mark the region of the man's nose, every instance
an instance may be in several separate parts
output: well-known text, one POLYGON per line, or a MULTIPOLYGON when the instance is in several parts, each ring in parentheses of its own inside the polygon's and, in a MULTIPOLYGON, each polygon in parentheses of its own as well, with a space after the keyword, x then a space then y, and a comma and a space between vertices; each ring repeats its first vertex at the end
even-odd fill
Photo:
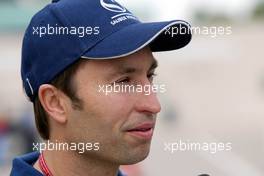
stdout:
POLYGON ((147 95, 143 93, 139 95, 138 100, 136 103, 136 110, 140 112, 144 112, 152 114, 156 114, 160 112, 161 110, 161 106, 157 97, 156 93, 152 92, 148 95, 147 95))

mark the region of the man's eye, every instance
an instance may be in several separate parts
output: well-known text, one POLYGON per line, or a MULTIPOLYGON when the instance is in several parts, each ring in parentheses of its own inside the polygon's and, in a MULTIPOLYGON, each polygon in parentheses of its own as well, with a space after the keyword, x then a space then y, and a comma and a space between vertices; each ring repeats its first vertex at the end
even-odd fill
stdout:
POLYGON ((117 83, 129 83, 130 82, 130 78, 129 77, 125 77, 125 78, 120 79, 115 82, 117 83))
POLYGON ((151 73, 147 75, 148 78, 150 82, 153 82, 154 77, 158 75, 154 73, 151 73))

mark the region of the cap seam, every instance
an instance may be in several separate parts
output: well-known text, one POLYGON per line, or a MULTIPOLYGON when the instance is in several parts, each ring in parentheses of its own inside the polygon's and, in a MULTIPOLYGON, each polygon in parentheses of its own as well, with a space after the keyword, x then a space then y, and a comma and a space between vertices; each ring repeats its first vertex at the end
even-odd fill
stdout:
MULTIPOLYGON (((183 23, 189 26, 190 26, 187 22, 180 20, 174 21, 176 20, 172 21, 170 22, 172 23, 170 23, 164 27, 146 42, 139 47, 134 50, 124 54, 114 56, 106 57, 93 57, 81 56, 81 58, 88 59, 100 58, 109 59, 113 59, 127 56, 132 54, 138 51, 143 48, 149 44, 158 36, 167 28, 170 26, 175 25, 173 24, 178 24, 183 23)), ((130 27, 128 26, 127 26, 125 27, 130 27)), ((123 28, 121 29, 126 29, 124 28, 123 28)))
POLYGON ((132 25, 138 24, 142 24, 139 20, 139 23, 136 23, 136 22, 122 28, 118 30, 114 31, 111 33, 110 33, 104 37, 103 37, 99 40, 91 47, 83 52, 81 55, 82 58, 82 55, 92 49, 98 44, 108 37, 119 31, 131 26, 132 25))
MULTIPOLYGON (((50 9, 51 13, 55 16, 60 23, 64 25, 66 24, 68 26, 72 26, 71 22, 68 19, 60 10, 60 9, 56 7, 56 2, 53 7, 52 9, 50 6, 50 9), (63 16, 63 18, 59 18, 58 15, 58 14, 57 15, 56 12, 57 10, 57 13, 58 13, 62 16, 63 16), (56 10, 55 12, 55 8, 56 10)), ((77 40, 81 43, 81 47, 82 47, 84 51, 86 47, 86 46, 82 40, 79 39, 81 38, 77 38, 77 40)))

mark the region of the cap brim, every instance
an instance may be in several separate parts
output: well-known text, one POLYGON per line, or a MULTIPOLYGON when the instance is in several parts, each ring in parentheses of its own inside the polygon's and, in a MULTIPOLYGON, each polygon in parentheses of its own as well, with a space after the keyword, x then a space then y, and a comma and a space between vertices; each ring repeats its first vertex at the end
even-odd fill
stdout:
POLYGON ((192 37, 191 33, 190 26, 187 22, 179 20, 179 21, 162 22, 146 23, 141 23, 133 24, 122 29, 112 34, 99 42, 83 54, 81 58, 96 59, 109 59, 123 57, 132 54, 149 45, 153 52, 166 51, 174 50, 181 48, 185 46, 190 42, 192 37), (184 32, 180 32, 180 29, 184 29, 185 27, 184 32))

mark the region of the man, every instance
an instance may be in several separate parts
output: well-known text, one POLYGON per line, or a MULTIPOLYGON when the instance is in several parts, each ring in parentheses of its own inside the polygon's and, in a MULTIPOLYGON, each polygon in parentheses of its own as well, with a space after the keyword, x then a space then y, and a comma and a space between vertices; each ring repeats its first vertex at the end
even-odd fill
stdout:
POLYGON ((157 64, 151 52, 174 50, 181 48, 188 44, 191 39, 190 28, 187 22, 177 20, 168 22, 142 23, 128 10, 113 0, 63 0, 54 1, 36 14, 32 19, 26 31, 23 42, 21 71, 24 89, 29 99, 34 105, 35 119, 37 128, 42 138, 46 141, 45 145, 40 144, 42 152, 34 152, 14 159, 11 176, 30 176, 53 175, 82 176, 87 175, 110 176, 123 175, 119 170, 119 165, 130 165, 141 161, 147 157, 156 120, 156 115, 161 109, 155 93, 151 91, 148 95, 137 91, 127 92, 105 91, 116 86, 141 86, 152 85, 153 78, 157 64), (174 32, 184 28, 184 33, 174 32))

